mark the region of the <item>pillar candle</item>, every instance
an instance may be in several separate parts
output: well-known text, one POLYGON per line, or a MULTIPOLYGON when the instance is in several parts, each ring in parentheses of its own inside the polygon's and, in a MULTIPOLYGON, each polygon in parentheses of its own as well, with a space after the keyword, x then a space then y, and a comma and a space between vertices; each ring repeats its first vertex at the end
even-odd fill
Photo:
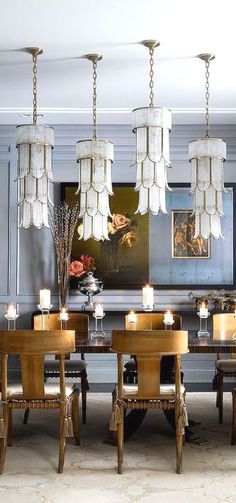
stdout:
POLYGON ((16 316, 16 306, 12 304, 9 304, 7 308, 7 315, 10 319, 10 317, 14 319, 16 316))
POLYGON ((164 315, 164 323, 165 325, 172 324, 174 323, 172 322, 174 322, 172 313, 168 310, 164 315))
POLYGON ((62 307, 61 309, 59 319, 60 317, 60 321, 68 321, 69 317, 67 312, 66 309, 67 308, 62 307))
POLYGON ((207 317, 208 315, 208 310, 206 306, 205 307, 205 302, 202 302, 201 306, 199 311, 200 317, 207 317))
POLYGON ((44 310, 50 309, 51 303, 51 291, 47 289, 43 289, 41 290, 40 291, 40 299, 39 304, 41 308, 46 309, 44 310))
POLYGON ((129 323, 136 323, 137 319, 136 313, 134 311, 130 311, 130 313, 129 313, 127 318, 129 323))
POLYGON ((154 302, 154 292, 153 287, 151 287, 148 285, 146 285, 142 290, 143 300, 143 304, 144 308, 146 307, 153 308, 154 302))
POLYGON ((100 304, 96 304, 95 309, 95 317, 103 317, 104 312, 103 310, 103 306, 100 304))

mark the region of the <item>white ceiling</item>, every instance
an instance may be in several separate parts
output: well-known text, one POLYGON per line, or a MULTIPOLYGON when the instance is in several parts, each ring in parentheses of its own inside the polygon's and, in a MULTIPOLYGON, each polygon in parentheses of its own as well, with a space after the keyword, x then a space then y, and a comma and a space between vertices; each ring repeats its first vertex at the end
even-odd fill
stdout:
POLYGON ((2 0, 0 18, 0 124, 24 123, 31 120, 22 118, 21 113, 31 113, 31 56, 19 50, 30 45, 44 48, 44 54, 40 57, 38 67, 39 91, 39 111, 44 114, 42 121, 46 123, 62 124, 89 123, 91 119, 90 111, 92 94, 92 64, 80 57, 90 52, 102 52, 103 58, 98 67, 98 106, 100 123, 128 123, 132 120, 130 112, 133 108, 148 105, 148 51, 138 42, 148 38, 160 39, 161 44, 155 53, 155 104, 171 108, 173 112, 173 124, 192 124, 204 122, 204 63, 194 57, 201 52, 215 52, 216 58, 211 64, 210 75, 211 103, 211 122, 221 124, 235 124, 236 112, 235 30, 236 4, 234 0, 147 0, 2 0))

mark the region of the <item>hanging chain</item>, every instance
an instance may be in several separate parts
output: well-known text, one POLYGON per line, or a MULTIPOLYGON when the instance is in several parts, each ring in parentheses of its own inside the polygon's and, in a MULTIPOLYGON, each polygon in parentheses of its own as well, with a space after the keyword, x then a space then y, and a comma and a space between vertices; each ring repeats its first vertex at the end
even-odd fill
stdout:
POLYGON ((97 138, 97 121, 96 112, 97 94, 97 61, 93 61, 93 140, 96 140, 97 138))
POLYGON ((37 55, 33 54, 33 124, 36 125, 37 123, 37 55))
POLYGON ((150 73, 149 71, 150 79, 149 85, 150 89, 150 96, 149 94, 150 100, 149 107, 153 107, 154 106, 153 101, 154 103, 154 90, 153 92, 154 86, 154 57, 153 59, 154 52, 154 48, 149 48, 150 60, 150 73))
POLYGON ((209 72, 210 60, 206 60, 205 62, 205 66, 206 72, 205 71, 206 83, 205 87, 206 91, 205 95, 206 101, 206 116, 205 114, 206 120, 206 132, 205 134, 206 138, 209 138, 210 134, 209 114, 209 96, 210 98, 209 91, 209 72))

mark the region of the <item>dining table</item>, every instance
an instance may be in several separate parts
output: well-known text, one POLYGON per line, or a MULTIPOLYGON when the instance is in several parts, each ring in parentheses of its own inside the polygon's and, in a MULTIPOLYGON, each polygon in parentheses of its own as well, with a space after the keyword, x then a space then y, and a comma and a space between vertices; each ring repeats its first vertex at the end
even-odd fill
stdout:
MULTIPOLYGON (((75 343, 76 349, 76 353, 109 353, 111 350, 111 346, 112 330, 105 330, 102 332, 98 332, 90 331, 86 332, 76 331, 75 343)), ((188 347, 190 353, 218 353, 225 354, 236 353, 236 340, 218 340, 214 339, 212 331, 209 338, 198 338, 196 330, 188 330, 188 347)))

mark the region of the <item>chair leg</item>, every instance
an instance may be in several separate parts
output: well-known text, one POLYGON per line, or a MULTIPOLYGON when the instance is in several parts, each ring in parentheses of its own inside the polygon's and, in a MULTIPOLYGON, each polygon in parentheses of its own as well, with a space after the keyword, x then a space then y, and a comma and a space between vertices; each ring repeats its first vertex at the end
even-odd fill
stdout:
POLYGON ((66 439, 63 434, 64 434, 64 425, 65 413, 64 406, 62 405, 59 410, 60 412, 60 416, 59 435, 59 458, 58 469, 58 473, 63 473, 64 463, 65 451, 66 443, 66 439))
POLYGON ((27 424, 30 410, 28 407, 27 409, 25 409, 23 421, 23 424, 27 424))
POLYGON ((3 473, 6 455, 7 442, 8 430, 8 424, 9 410, 7 405, 3 405, 3 412, 4 430, 4 437, 2 438, 0 438, 0 475, 4 474, 3 473))
POLYGON ((84 372, 81 376, 81 387, 82 405, 82 423, 85 424, 86 422, 86 417, 87 399, 87 391, 88 387, 87 374, 85 373, 84 372))
POLYGON ((12 409, 9 409, 8 416, 8 432, 7 443, 8 447, 11 447, 12 445, 12 409))
POLYGON ((118 474, 122 474, 123 472, 123 459, 124 451, 123 453, 124 434, 124 411, 122 406, 121 411, 121 421, 118 425, 117 439, 118 457, 118 474))
POLYGON ((232 394, 232 430, 231 445, 235 445, 236 443, 236 389, 233 389, 232 394))
POLYGON ((73 431, 74 435, 75 445, 80 445, 80 440, 79 421, 79 395, 77 394, 74 395, 72 402, 72 413, 73 431))
POLYGON ((182 472, 182 464, 183 444, 183 434, 178 432, 177 423, 179 417, 180 411, 180 406, 178 402, 176 402, 175 411, 176 432, 176 472, 177 474, 181 474, 182 472))
POLYGON ((223 424, 223 372, 219 371, 218 378, 218 398, 219 416, 219 423, 222 424, 223 424))

